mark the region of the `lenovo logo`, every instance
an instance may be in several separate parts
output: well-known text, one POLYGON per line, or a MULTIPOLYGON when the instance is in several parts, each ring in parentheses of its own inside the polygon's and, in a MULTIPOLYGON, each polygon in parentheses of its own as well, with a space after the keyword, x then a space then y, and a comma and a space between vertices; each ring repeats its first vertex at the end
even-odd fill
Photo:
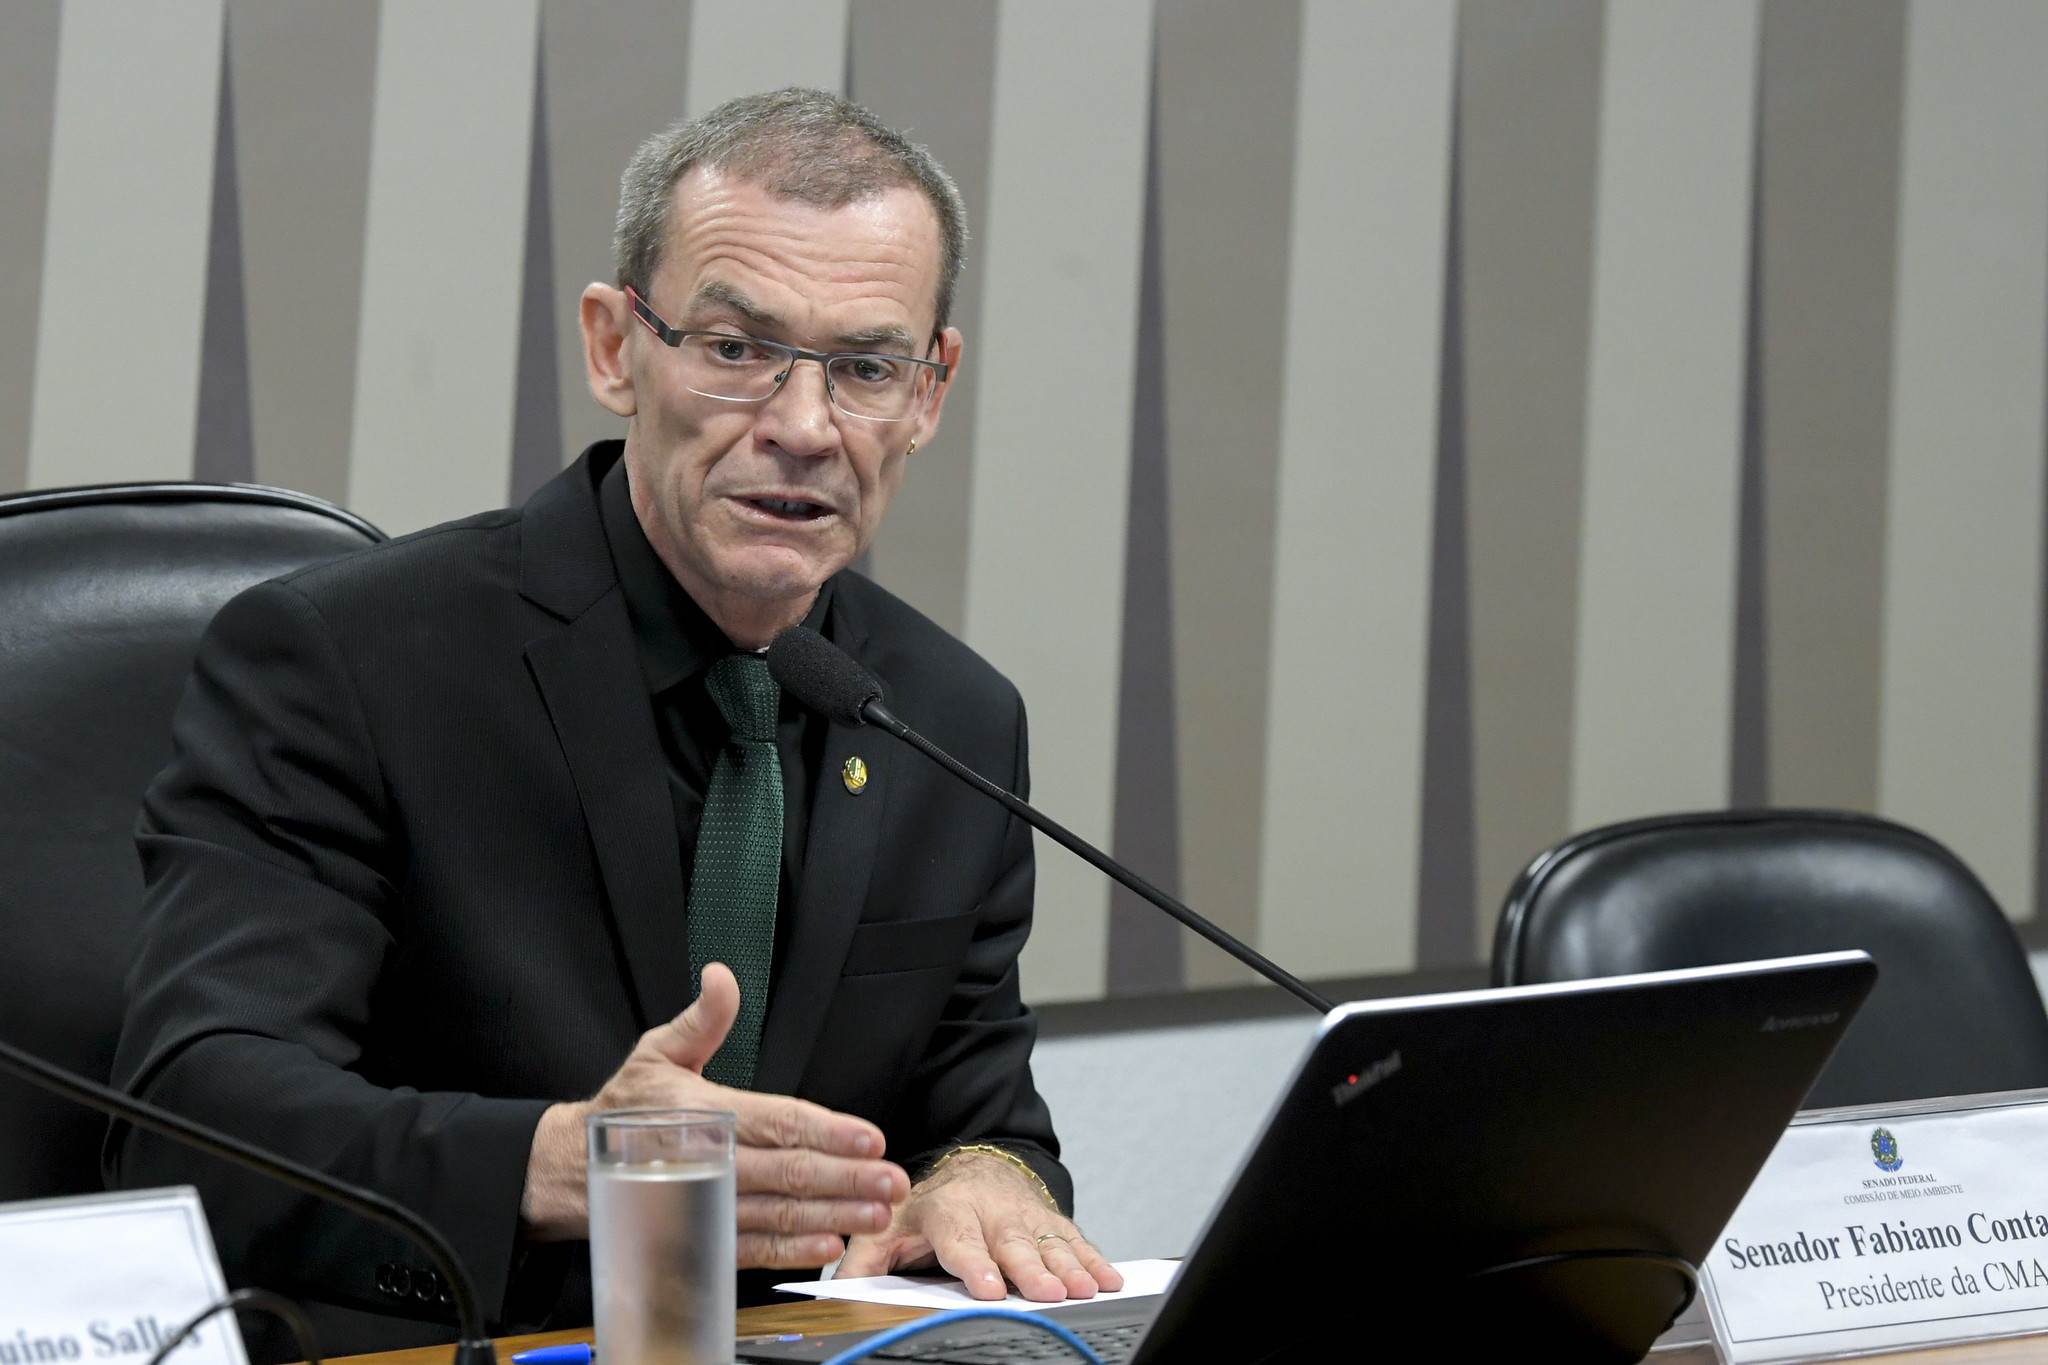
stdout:
POLYGON ((1772 1032, 1811 1028, 1836 1023, 1840 1017, 1838 1010, 1822 1013, 1787 1017, 1767 1016, 1760 1028, 1760 1032, 1772 1032))

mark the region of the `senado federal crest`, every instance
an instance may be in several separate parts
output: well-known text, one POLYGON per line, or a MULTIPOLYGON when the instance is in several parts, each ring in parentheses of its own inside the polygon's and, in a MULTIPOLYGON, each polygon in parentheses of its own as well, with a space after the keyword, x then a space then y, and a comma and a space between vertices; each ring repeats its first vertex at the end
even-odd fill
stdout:
POLYGON ((1870 1148, 1875 1164, 1880 1170, 1888 1173, 1898 1171, 1903 1164, 1896 1137, 1885 1127, 1878 1127, 1872 1131, 1870 1138, 1870 1148))

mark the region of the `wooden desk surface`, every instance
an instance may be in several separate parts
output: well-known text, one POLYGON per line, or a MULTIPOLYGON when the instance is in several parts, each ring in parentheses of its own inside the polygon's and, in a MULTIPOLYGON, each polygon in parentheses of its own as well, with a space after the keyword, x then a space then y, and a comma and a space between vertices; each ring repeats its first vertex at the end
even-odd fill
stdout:
MULTIPOLYGON (((827 1300, 745 1309, 737 1317, 741 1335, 765 1335, 790 1331, 817 1332, 875 1330, 922 1315, 919 1311, 827 1300)), ((2048 1334, 1977 1344, 1898 1353, 1877 1358, 1903 1365, 2011 1365, 2048 1359, 2048 1334)), ((448 1365, 451 1348, 445 1345, 346 1358, 346 1365, 448 1365)), ((541 1346, 589 1340, 588 1330, 549 1333, 502 1338, 494 1342, 500 1362, 508 1361, 512 1353, 541 1346)), ((1710 1346, 1655 1353, 1648 1365, 1718 1365, 1718 1357, 1710 1346)))
MULTIPOLYGON (((773 1305, 740 1310, 736 1321, 741 1336, 794 1332, 823 1333, 843 1331, 876 1330, 923 1315, 922 1311, 821 1299, 797 1303, 773 1305)), ((452 1347, 444 1345, 341 1358, 350 1365, 449 1365, 452 1347)), ((497 1338, 494 1342, 499 1362, 507 1362, 513 1353, 542 1346, 590 1341, 589 1329, 497 1338)))

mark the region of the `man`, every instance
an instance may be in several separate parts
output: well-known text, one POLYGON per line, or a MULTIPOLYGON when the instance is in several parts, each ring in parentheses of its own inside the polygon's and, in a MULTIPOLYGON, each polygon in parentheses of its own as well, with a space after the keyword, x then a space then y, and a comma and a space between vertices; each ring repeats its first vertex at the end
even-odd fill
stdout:
MULTIPOLYGON (((500 1326, 588 1319, 586 1270, 564 1247, 585 1235, 583 1118, 595 1108, 729 1108, 739 1116, 739 1253, 742 1266, 865 1274, 936 1262, 980 1297, 1082 1298, 1121 1281, 1066 1217, 1071 1188, 1027 1066, 1035 1025, 1020 1001, 1015 960, 1030 925, 1031 847, 1027 829, 916 760, 778 700, 755 652, 787 625, 811 624, 886 680, 893 707, 972 765, 1026 785, 1023 709, 1012 687, 960 644, 846 566, 870 543, 913 450, 932 441, 963 343, 946 316, 965 238, 958 193, 929 156, 836 96, 787 90, 735 101, 640 148, 621 185, 617 286, 589 286, 579 312, 593 397, 629 422, 624 443, 600 443, 518 510, 479 515, 256 588, 228 605, 207 634, 176 723, 177 755, 149 792, 137 835, 150 890, 115 1076, 129 1089, 396 1197, 451 1237, 500 1326)), ((441 1289, 413 1247, 305 1199, 117 1130, 108 1164, 124 1184, 199 1183, 233 1278, 286 1286, 370 1309, 440 1311, 441 1289)))

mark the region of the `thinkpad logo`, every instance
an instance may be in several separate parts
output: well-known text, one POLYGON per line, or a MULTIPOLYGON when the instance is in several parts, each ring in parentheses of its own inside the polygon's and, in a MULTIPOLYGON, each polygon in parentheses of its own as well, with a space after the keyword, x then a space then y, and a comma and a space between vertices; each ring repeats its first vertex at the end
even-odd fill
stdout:
POLYGON ((1840 1017, 1839 1011, 1787 1017, 1767 1016, 1759 1031, 1772 1032, 1811 1028, 1835 1023, 1840 1017))
POLYGON ((1398 1072, 1402 1066, 1401 1054, 1397 1049, 1359 1072, 1352 1073, 1332 1088, 1333 1101, 1340 1107, 1356 1099, 1366 1092, 1398 1072))

